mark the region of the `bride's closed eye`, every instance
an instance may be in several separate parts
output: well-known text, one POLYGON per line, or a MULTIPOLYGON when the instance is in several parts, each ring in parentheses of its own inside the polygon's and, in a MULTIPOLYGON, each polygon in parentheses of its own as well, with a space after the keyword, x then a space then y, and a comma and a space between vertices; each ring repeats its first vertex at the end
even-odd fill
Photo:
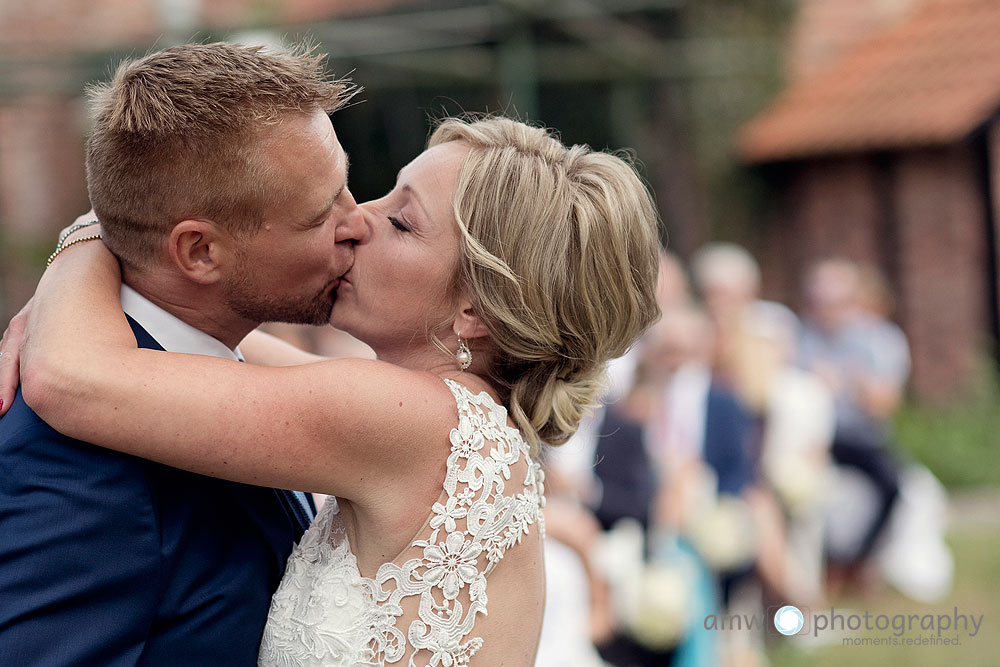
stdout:
POLYGON ((399 218, 391 216, 388 216, 389 222, 400 231, 407 232, 411 231, 410 226, 403 220, 399 218))

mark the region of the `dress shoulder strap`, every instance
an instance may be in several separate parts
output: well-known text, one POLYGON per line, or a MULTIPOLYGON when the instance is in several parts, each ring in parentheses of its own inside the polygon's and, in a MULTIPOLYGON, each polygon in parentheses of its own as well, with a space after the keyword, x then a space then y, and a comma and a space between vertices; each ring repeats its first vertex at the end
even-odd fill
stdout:
MULTIPOLYGON (((429 664, 465 665, 484 643, 474 632, 476 618, 487 611, 487 578, 509 549, 518 544, 534 523, 542 530, 543 485, 544 474, 539 465, 529 457, 529 449, 518 430, 507 425, 507 411, 484 392, 476 394, 457 382, 445 380, 456 400, 458 422, 449 435, 451 446, 442 496, 433 506, 427 534, 419 536, 412 544, 420 555, 400 565, 385 563, 378 571, 375 582, 376 602, 385 609, 402 611, 400 603, 404 597, 419 596, 419 617, 411 622, 406 635, 412 651, 426 650, 433 654, 429 664)), ((379 644, 386 648, 386 662, 394 662, 402 657, 398 640, 390 631, 379 644)))

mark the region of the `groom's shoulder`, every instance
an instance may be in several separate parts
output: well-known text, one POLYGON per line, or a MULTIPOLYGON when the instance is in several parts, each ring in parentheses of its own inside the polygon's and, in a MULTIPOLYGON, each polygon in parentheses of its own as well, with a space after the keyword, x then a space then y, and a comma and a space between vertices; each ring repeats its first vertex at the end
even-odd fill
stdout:
POLYGON ((71 438, 60 433, 38 416, 24 400, 19 388, 9 411, 0 420, 0 459, 7 470, 26 466, 33 467, 73 466, 93 468, 111 474, 113 469, 120 471, 122 467, 128 468, 140 464, 138 459, 71 438))
POLYGON ((19 387, 9 410, 0 420, 0 442, 5 443, 12 440, 18 440, 38 438, 63 437, 59 433, 40 418, 25 402, 19 387))
MULTIPOLYGON (((60 434, 40 417, 25 401, 20 386, 9 410, 0 420, 0 455, 7 456, 14 453, 8 449, 11 442, 46 441, 59 442, 63 444, 84 445, 88 448, 97 449, 93 446, 60 434)), ((162 349, 142 327, 130 317, 126 316, 140 347, 162 349)), ((109 455, 121 456, 110 450, 99 450, 109 455)))

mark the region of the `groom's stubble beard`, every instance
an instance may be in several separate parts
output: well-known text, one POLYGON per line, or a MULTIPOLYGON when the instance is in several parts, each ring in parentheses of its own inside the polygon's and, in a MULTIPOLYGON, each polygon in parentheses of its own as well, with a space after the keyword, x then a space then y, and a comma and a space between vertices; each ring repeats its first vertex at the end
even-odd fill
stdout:
POLYGON ((333 287, 334 279, 326 284, 320 292, 311 294, 273 295, 263 286, 256 284, 252 276, 253 269, 242 262, 236 274, 226 281, 223 292, 226 305, 234 312, 245 319, 255 322, 279 322, 295 324, 322 325, 328 324, 337 292, 333 287))

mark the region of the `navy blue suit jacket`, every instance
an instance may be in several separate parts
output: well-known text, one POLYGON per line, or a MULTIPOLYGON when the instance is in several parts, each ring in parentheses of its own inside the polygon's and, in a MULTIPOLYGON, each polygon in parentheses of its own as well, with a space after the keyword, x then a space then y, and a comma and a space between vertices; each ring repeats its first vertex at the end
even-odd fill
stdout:
MULTIPOLYGON (((10 412, 0 420, 0 664, 15 667, 27 665, 62 666, 175 665, 254 666, 270 599, 279 582, 294 541, 300 537, 309 519, 288 492, 218 480, 153 463, 65 437, 46 424, 24 403, 19 391, 10 412)), ((139 347, 162 349, 139 325, 130 319, 139 347)))
POLYGON ((722 494, 739 495, 753 482, 754 474, 751 461, 747 451, 752 423, 746 410, 736 396, 730 391, 713 382, 709 390, 707 401, 703 456, 705 461, 717 474, 718 492, 722 494))

